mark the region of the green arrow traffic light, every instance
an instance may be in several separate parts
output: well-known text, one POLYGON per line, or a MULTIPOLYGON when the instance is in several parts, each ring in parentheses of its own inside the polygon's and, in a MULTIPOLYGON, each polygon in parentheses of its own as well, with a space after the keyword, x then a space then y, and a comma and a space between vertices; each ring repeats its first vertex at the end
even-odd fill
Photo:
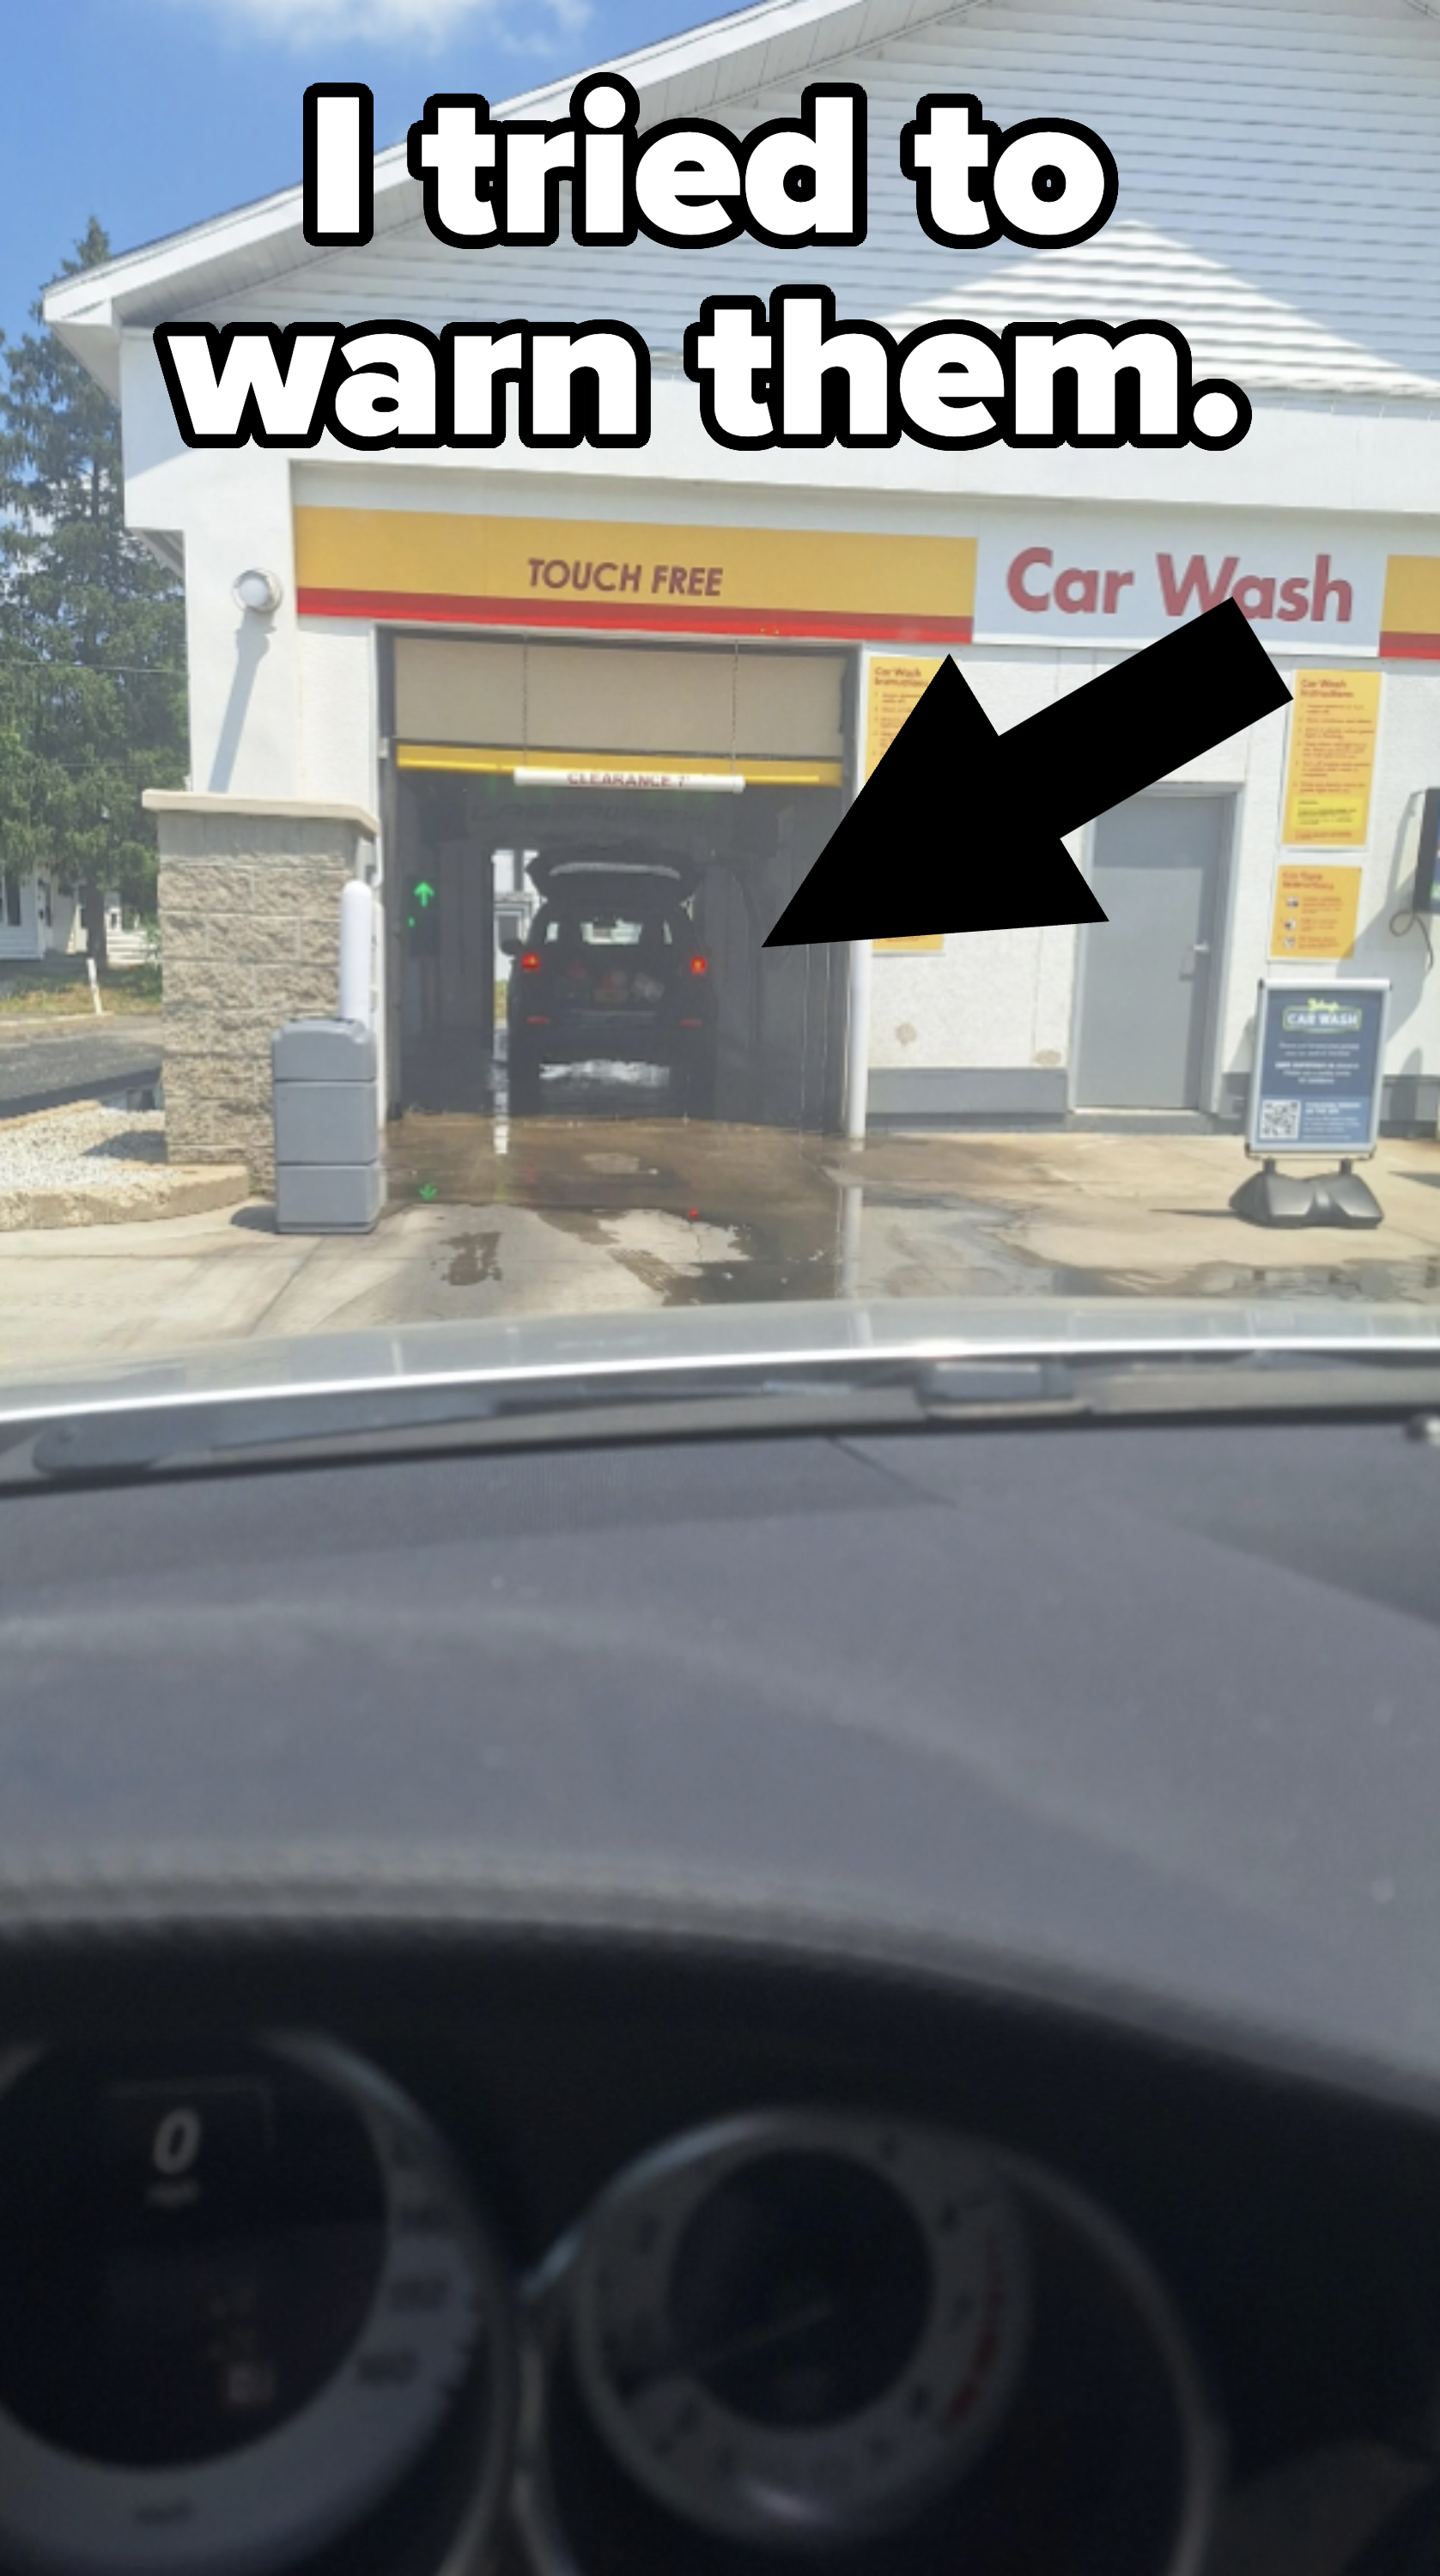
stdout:
POLYGON ((424 910, 436 898, 436 889, 425 880, 421 880, 413 890, 414 898, 424 910))

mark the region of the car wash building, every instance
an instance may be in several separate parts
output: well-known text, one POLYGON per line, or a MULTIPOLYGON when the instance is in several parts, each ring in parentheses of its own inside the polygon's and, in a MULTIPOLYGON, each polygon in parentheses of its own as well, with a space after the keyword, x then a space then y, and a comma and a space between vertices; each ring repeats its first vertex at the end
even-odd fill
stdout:
MULTIPOLYGON (((129 515, 185 577, 193 776, 186 793, 158 797, 171 1137, 186 1159, 244 1151, 266 1168, 269 1031, 292 1012, 334 1009, 339 890, 350 873, 372 876, 383 902, 375 975, 390 1110, 483 1111, 495 1100, 496 906, 524 904, 524 853, 589 827, 688 850, 718 1009, 717 1117, 810 1124, 1238 1118, 1261 974, 1390 978, 1386 1113, 1392 1124, 1433 1126, 1440 1100, 1440 991, 1416 887, 1426 789, 1440 782, 1440 275, 1435 266, 1440 20, 1411 0, 1117 0, 1102 19, 1074 0, 768 0, 629 60, 643 125, 704 114, 737 133, 797 111, 807 81, 860 81, 868 94, 868 231, 853 249, 773 249, 746 235, 701 255, 642 239, 628 249, 455 247, 429 231, 402 144, 376 160, 373 238, 359 248, 308 246, 298 187, 54 287, 47 317, 123 403, 129 515), (940 655, 952 651, 1001 728, 1222 597, 1237 599, 1292 684, 1296 703, 1095 824, 1073 843, 1108 922, 962 936, 919 917, 906 939, 776 953, 762 942, 940 655), (734 453, 707 436, 680 354, 703 297, 821 280, 843 321, 1167 321, 1187 335, 1198 374, 1232 377, 1254 403, 1252 430, 1236 448, 874 448, 734 453), (192 449, 182 442, 152 342, 159 322, 566 321, 619 315, 651 351, 653 430, 644 448, 450 449, 192 449), (1092 239, 1066 250, 945 247, 921 230, 898 139, 927 93, 973 94, 996 124, 1068 116, 1102 134, 1121 173, 1117 210, 1092 239)), ((977 850, 960 759, 905 845, 875 848, 874 873, 891 886, 938 846, 1000 873, 1009 862, 1003 827, 977 850)), ((570 80, 496 110, 501 116, 565 117, 570 80)))

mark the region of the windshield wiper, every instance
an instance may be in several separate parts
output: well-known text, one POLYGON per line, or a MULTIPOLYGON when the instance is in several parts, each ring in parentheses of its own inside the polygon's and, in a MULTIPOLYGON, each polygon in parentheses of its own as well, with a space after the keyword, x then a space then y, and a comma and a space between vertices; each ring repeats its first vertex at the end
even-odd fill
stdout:
POLYGON ((925 1418, 908 1376, 861 1384, 851 1375, 755 1375, 729 1370, 718 1374, 524 1380, 508 1386, 489 1381, 346 1389, 315 1389, 97 1409, 24 1425, 0 1423, 0 1480, 82 1481, 132 1477, 164 1467, 319 1463, 349 1455, 426 1454, 452 1447, 511 1447, 622 1439, 890 1426, 925 1418))

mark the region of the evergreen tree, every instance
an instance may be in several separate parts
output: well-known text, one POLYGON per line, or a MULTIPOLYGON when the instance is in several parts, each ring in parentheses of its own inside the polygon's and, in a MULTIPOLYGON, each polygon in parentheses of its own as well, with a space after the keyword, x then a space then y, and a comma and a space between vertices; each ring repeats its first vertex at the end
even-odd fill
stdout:
MULTIPOLYGON (((55 336, 43 332, 0 344, 0 862, 9 869, 37 867, 80 897, 92 955, 105 963, 104 898, 107 889, 148 917, 155 911, 156 856, 153 827, 140 806, 142 789, 182 785, 187 762, 183 598, 175 578, 124 525, 120 421, 117 406, 55 336)), ((110 256, 107 235, 93 218, 64 274, 95 266, 110 256)))

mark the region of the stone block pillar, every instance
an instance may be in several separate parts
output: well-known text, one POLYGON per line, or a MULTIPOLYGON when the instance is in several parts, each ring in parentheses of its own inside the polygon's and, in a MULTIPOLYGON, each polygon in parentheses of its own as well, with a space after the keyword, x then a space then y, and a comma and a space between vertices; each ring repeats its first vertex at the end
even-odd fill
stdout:
POLYGON ((149 791, 143 803, 157 815, 166 1132, 170 1160, 187 1164, 245 1161, 257 1190, 274 1184, 270 1040, 282 1021, 337 1011, 341 892, 349 877, 372 875, 379 825, 362 807, 295 800, 149 791))

